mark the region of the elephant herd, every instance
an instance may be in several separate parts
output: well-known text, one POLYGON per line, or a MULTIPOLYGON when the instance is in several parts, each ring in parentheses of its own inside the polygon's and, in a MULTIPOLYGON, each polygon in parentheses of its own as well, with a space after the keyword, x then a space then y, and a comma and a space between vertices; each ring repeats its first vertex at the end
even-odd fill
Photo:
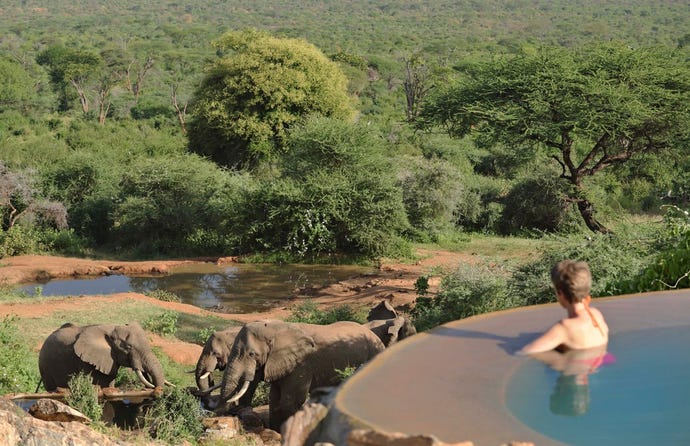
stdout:
MULTIPOLYGON (((358 367, 392 344, 417 332, 408 318, 398 315, 388 301, 383 301, 369 312, 367 323, 339 322, 328 325, 293 323, 276 320, 257 321, 213 333, 206 342, 196 365, 195 378, 204 405, 218 413, 226 413, 232 404, 249 407, 259 382, 264 381, 270 383, 269 402, 269 428, 279 431, 283 422, 301 408, 313 389, 336 385, 342 380, 340 372, 350 367, 358 367), (217 370, 224 371, 221 383, 214 385, 213 374, 217 370), (211 393, 218 389, 221 394, 212 398, 211 393)), ((90 373, 93 383, 103 387, 112 386, 120 366, 132 368, 146 387, 161 387, 169 382, 165 380, 162 367, 152 350, 144 330, 136 323, 121 326, 107 325, 95 325, 80 327, 67 323, 46 338, 39 355, 39 370, 46 390, 53 391, 60 387, 66 388, 71 375, 81 372, 90 373)))

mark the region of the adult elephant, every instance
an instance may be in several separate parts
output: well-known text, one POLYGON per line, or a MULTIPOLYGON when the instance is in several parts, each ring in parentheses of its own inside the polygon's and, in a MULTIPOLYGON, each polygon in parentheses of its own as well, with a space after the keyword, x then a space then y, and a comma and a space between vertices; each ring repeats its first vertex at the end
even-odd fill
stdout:
MULTIPOLYGON (((202 396, 202 402, 207 406, 211 405, 210 393, 214 388, 213 372, 216 370, 224 371, 228 361, 234 341, 242 326, 235 326, 223 330, 217 331, 211 334, 205 343, 202 352, 199 357, 195 371, 195 379, 202 396)), ((247 391, 238 402, 240 406, 250 406, 252 399, 260 379, 255 379, 250 385, 247 391)))
POLYGON ((259 374, 263 374, 263 379, 270 383, 269 404, 269 428, 279 431, 283 422, 298 410, 306 400, 310 391, 319 387, 336 385, 342 380, 337 371, 360 366, 386 348, 372 331, 355 322, 338 322, 328 325, 293 323, 276 320, 265 320, 245 324, 236 337, 221 384, 220 402, 224 405, 239 400, 259 374))
POLYGON ((363 325, 371 330, 376 334, 386 347, 387 347, 405 338, 413 335, 417 333, 415 326, 409 318, 403 316, 399 316, 393 307, 387 300, 383 300, 376 306, 371 309, 367 317, 367 322, 363 325))
POLYGON ((162 366, 153 352, 146 333, 138 323, 123 325, 114 325, 104 324, 79 327, 71 323, 66 323, 47 337, 39 353, 39 370, 46 390, 53 391, 59 387, 66 388, 71 377, 81 371, 91 375, 93 384, 103 387, 111 387, 121 366, 132 368, 141 382, 148 388, 161 387, 166 383, 162 366))

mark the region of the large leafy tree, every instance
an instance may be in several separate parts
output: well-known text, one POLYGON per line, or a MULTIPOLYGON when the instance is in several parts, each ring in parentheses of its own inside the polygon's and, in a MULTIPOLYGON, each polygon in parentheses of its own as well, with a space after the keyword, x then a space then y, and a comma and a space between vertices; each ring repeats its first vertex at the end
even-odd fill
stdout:
POLYGON ((60 99, 59 110, 64 111, 69 109, 71 98, 70 92, 75 91, 78 98, 83 112, 87 113, 90 109, 90 104, 87 92, 87 84, 98 72, 102 62, 99 56, 87 51, 68 48, 59 45, 55 45, 43 50, 37 57, 37 62, 41 65, 46 66, 52 83, 60 99))
POLYGON ((213 63, 195 94, 191 109, 193 118, 188 127, 191 150, 211 158, 221 164, 234 168, 255 166, 264 160, 269 160, 287 149, 287 130, 312 114, 337 118, 349 118, 354 113, 347 92, 347 80, 336 63, 329 60, 320 50, 303 40, 273 37, 255 30, 228 32, 214 43, 220 58, 213 63))
POLYGON ((473 135, 477 144, 486 147, 502 146, 510 151, 533 154, 533 159, 550 160, 559 164, 560 177, 569 184, 566 200, 575 203, 587 226, 595 232, 608 232, 607 228, 596 219, 593 206, 587 196, 586 179, 604 170, 641 156, 679 147, 688 137, 690 116, 690 64, 677 50, 666 48, 633 48, 623 45, 609 43, 592 47, 573 49, 546 47, 463 67, 464 77, 427 102, 419 122, 423 128, 441 124, 454 136, 473 135))

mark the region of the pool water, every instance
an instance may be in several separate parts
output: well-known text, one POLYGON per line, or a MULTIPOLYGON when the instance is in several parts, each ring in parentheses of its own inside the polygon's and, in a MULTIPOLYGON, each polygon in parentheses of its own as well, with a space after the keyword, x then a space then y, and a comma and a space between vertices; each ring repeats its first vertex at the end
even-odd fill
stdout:
POLYGON ((221 266, 209 263, 184 265, 171 270, 171 274, 154 276, 129 276, 117 275, 75 279, 51 280, 45 283, 25 285, 18 289, 30 295, 56 296, 102 295, 124 292, 133 292, 144 293, 159 289, 173 293, 180 297, 182 302, 204 308, 216 307, 219 311, 237 313, 260 312, 278 306, 284 306, 295 288, 320 287, 363 274, 370 273, 374 270, 370 267, 346 265, 313 265, 237 264, 221 266))
POLYGON ((535 359, 528 359, 511 377, 506 390, 506 404, 515 417, 529 427, 545 435, 568 445, 607 446, 642 444, 667 445, 690 445, 690 356, 687 352, 690 344, 690 326, 648 329, 618 334, 612 333, 608 350, 615 358, 615 362, 603 365, 587 377, 587 384, 571 376, 566 376, 535 359))

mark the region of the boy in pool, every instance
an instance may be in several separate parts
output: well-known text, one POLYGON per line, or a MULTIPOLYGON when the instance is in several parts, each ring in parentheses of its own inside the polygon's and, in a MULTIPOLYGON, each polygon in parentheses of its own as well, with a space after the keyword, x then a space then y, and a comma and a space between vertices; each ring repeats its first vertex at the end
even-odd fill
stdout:
POLYGON ((608 327, 601 313, 596 309, 589 306, 591 299, 590 291, 591 287, 591 274, 587 263, 581 261, 563 260, 555 265, 550 273, 558 302, 567 310, 567 317, 558 322, 538 338, 521 349, 519 354, 533 354, 557 349, 561 351, 570 350, 583 350, 606 345, 608 341, 608 327))

